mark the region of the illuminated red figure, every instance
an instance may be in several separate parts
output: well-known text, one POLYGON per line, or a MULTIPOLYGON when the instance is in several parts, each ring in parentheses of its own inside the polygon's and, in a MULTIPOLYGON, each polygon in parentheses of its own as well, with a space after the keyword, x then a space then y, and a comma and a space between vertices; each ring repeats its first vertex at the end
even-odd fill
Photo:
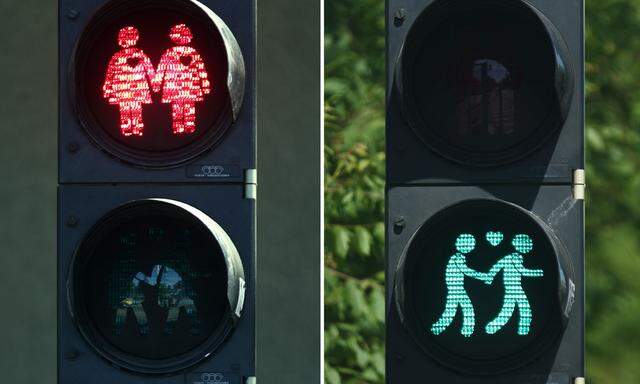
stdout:
POLYGON ((153 83, 154 91, 158 92, 162 89, 162 102, 172 104, 173 134, 188 134, 195 132, 196 116, 195 103, 203 100, 205 95, 210 93, 211 85, 204 65, 204 61, 196 50, 188 45, 193 37, 192 33, 186 25, 180 24, 173 27, 170 32, 170 38, 177 45, 167 50, 161 58, 153 83))
POLYGON ((118 37, 118 43, 122 49, 113 56, 109 63, 103 88, 103 96, 111 104, 120 106, 120 126, 122 135, 127 136, 135 135, 142 136, 144 127, 142 113, 142 104, 148 104, 152 103, 150 83, 154 80, 155 73, 152 63, 142 49, 135 47, 139 39, 139 31, 133 27, 126 27, 120 30, 118 37))

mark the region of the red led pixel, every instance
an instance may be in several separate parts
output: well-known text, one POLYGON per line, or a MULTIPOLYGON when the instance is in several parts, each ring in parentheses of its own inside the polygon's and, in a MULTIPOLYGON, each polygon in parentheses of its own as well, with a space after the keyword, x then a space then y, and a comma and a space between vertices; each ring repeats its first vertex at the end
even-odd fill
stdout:
POLYGON ((150 83, 156 74, 149 58, 142 49, 135 47, 139 39, 139 31, 134 27, 129 26, 121 29, 118 35, 118 44, 123 48, 112 57, 107 68, 106 78, 103 87, 103 97, 111 104, 120 106, 120 127, 122 135, 127 136, 135 135, 142 136, 144 127, 142 112, 142 104, 148 104, 152 103, 150 83))
POLYGON ((120 131, 123 136, 143 136, 144 128, 142 112, 142 104, 152 104, 151 92, 162 92, 162 103, 171 104, 172 110, 172 134, 189 134, 196 131, 196 111, 195 104, 204 100, 204 96, 211 92, 211 86, 204 62, 197 50, 190 46, 193 35, 190 29, 183 23, 171 28, 169 36, 175 46, 165 51, 156 71, 149 58, 142 49, 135 47, 140 37, 139 31, 135 27, 129 26, 121 29, 118 35, 118 44, 123 48, 112 57, 109 63, 103 88, 103 96, 110 104, 120 106, 120 131))

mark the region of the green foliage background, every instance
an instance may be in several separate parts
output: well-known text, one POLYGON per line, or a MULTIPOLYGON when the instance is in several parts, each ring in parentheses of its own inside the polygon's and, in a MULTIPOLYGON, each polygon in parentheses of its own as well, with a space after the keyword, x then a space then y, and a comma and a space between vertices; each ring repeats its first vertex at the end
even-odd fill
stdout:
MULTIPOLYGON (((331 384, 384 383, 384 112, 384 0, 334 0, 326 2, 325 69, 325 163, 325 382, 331 384)), ((586 77, 587 125, 586 129, 588 193, 587 204, 587 378, 592 384, 640 383, 640 334, 638 321, 640 314, 640 154, 640 0, 586 0, 586 77)))

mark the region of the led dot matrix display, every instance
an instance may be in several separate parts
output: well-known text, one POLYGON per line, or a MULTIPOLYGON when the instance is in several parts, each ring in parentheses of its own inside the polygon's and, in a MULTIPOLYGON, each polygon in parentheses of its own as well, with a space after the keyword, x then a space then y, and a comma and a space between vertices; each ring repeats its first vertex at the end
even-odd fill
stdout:
POLYGON ((441 360, 453 358, 459 361, 468 361, 470 366, 520 364, 533 356, 554 340, 564 326, 559 292, 562 270, 562 247, 546 225, 529 213, 511 204, 490 200, 470 200, 445 209, 427 221, 417 232, 406 252, 397 283, 402 285, 399 307, 412 334, 422 347, 441 360))

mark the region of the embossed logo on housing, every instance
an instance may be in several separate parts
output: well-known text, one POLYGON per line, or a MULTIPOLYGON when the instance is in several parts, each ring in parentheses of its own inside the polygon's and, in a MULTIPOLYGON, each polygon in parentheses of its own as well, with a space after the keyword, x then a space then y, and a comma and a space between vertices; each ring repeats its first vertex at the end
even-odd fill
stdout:
POLYGON ((187 384, 240 384, 240 380, 239 376, 235 374, 230 374, 217 372, 205 372, 201 373, 194 373, 187 376, 187 384))

